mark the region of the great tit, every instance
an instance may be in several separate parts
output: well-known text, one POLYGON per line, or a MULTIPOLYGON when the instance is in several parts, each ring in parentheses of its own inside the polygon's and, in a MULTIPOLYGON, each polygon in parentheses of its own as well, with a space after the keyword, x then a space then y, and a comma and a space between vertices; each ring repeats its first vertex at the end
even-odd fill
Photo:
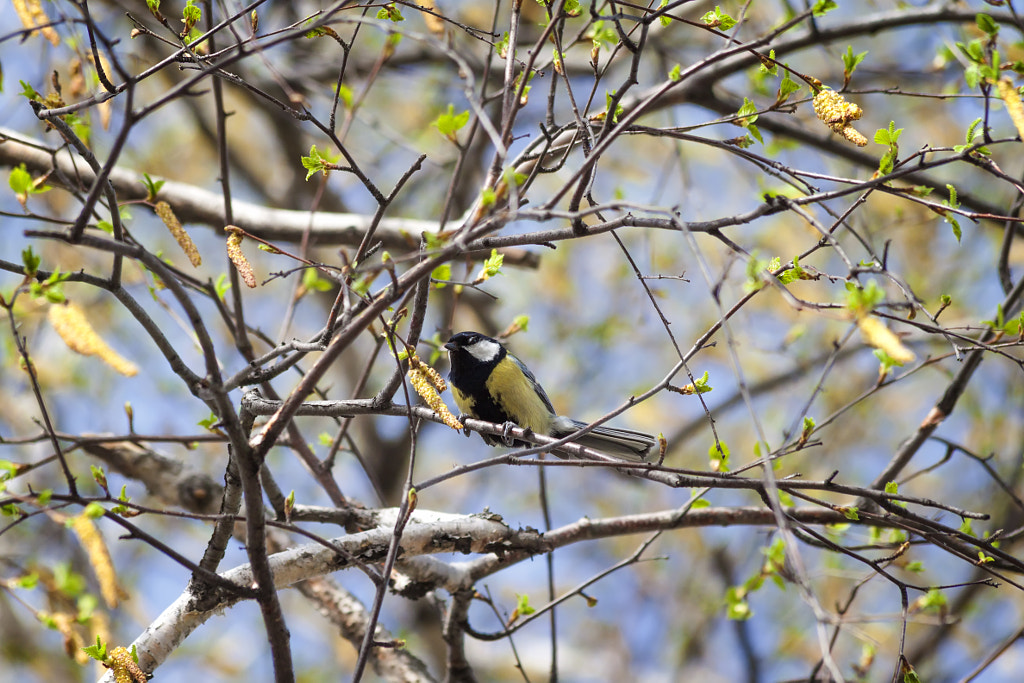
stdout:
MULTIPOLYGON (((500 424, 512 423, 538 434, 561 438, 584 428, 587 423, 556 414, 549 398, 530 370, 498 341, 477 332, 465 331, 454 335, 444 346, 448 351, 451 366, 449 377, 454 399, 461 413, 469 417, 500 424)), ((642 462, 651 454, 657 442, 653 436, 636 431, 598 426, 573 442, 625 460, 642 462)), ((489 445, 501 445, 504 439, 495 435, 481 434, 489 445)), ((516 440, 511 445, 518 447, 533 445, 516 440)))

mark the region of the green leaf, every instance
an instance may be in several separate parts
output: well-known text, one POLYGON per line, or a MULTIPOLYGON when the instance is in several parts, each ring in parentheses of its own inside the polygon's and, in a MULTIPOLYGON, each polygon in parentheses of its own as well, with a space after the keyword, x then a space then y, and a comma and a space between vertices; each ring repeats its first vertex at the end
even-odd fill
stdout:
POLYGON ((722 12, 721 7, 716 5, 715 10, 704 14, 701 19, 709 28, 717 28, 723 31, 727 31, 736 25, 737 21, 726 13, 722 12))
POLYGON ((340 155, 333 157, 317 149, 315 144, 311 146, 309 156, 301 157, 302 166, 307 169, 307 174, 305 179, 308 181, 311 176, 318 172, 326 172, 335 168, 340 155))
POLYGON ((9 175, 9 185, 16 195, 28 197, 27 196, 32 190, 32 178, 24 163, 23 163, 12 169, 9 175))
POLYGON ((791 95, 799 91, 802 86, 791 78, 788 72, 785 73, 779 87, 777 95, 776 104, 779 105, 788 100, 791 95))
POLYGON ((85 625, 91 618, 99 604, 97 596, 91 593, 80 595, 76 602, 77 613, 75 618, 77 623, 85 625))
POLYGON ((785 543, 781 537, 776 536, 767 548, 761 549, 766 558, 766 570, 774 572, 784 569, 785 564, 785 543))
POLYGON ((332 290, 333 286, 329 280, 321 277, 319 271, 315 268, 308 268, 303 272, 302 285, 305 290, 310 291, 327 292, 332 290))
MULTIPOLYGON (((620 115, 622 114, 624 110, 621 104, 616 104, 614 112, 611 118, 612 123, 616 123, 620 115)), ((610 93, 606 93, 606 112, 610 110, 614 101, 614 96, 610 93)))
POLYGON ((886 352, 881 349, 874 349, 873 354, 880 363, 880 373, 883 375, 887 375, 894 367, 903 367, 903 362, 897 360, 892 357, 886 352))
POLYGON ((444 289, 447 285, 447 281, 451 280, 451 264, 441 264, 434 269, 431 274, 431 279, 437 281, 433 283, 436 289, 444 289))
POLYGON ((852 46, 848 46, 847 51, 842 56, 844 67, 844 80, 848 81, 858 66, 863 60, 868 53, 867 51, 859 53, 855 56, 852 52, 852 46))
POLYGON ((833 0, 818 0, 815 4, 812 9, 813 16, 818 17, 824 16, 828 12, 838 8, 838 4, 833 0))
POLYGON ((590 31, 588 32, 587 37, 591 38, 594 48, 600 49, 602 47, 609 49, 613 48, 618 42, 618 35, 616 30, 611 22, 600 21, 595 21, 590 31))
POLYGON ((378 11, 376 16, 378 19, 387 20, 395 23, 404 21, 404 18, 394 3, 390 3, 379 10, 378 11))
POLYGON ((896 129, 894 121, 890 121, 888 129, 878 129, 875 133, 874 140, 877 144, 888 145, 888 149, 881 158, 879 164, 879 172, 886 175, 892 171, 898 158, 898 140, 904 129, 896 129))
POLYGON ((16 579, 15 583, 17 587, 30 590, 36 587, 39 578, 37 573, 32 572, 16 579))
POLYGON ((844 516, 848 519, 852 521, 859 521, 858 507, 842 507, 840 508, 844 516))
POLYGON ((758 118, 756 105, 752 101, 745 97, 744 102, 737 112, 737 121, 740 125, 747 126, 755 122, 758 118))
POLYGON ((501 40, 496 43, 495 48, 496 52, 501 59, 506 59, 508 55, 509 41, 510 37, 507 31, 503 33, 501 40))
POLYGON ((74 571, 71 565, 66 562, 60 562, 54 569, 54 581, 60 591, 65 595, 69 597, 76 597, 84 592, 87 587, 87 583, 82 575, 74 571))
MULTIPOLYGON (((975 146, 979 137, 984 138, 984 131, 977 130, 978 125, 984 120, 979 117, 974 120, 970 125, 965 136, 965 144, 959 145, 955 145, 953 148, 956 153, 962 153, 967 149, 975 146)), ((972 152, 983 155, 990 155, 991 151, 986 146, 979 146, 972 152)))
POLYGON ((943 610, 947 604, 946 596, 938 589, 933 588, 928 590, 925 595, 918 599, 917 603, 923 611, 937 612, 943 610))
POLYGON ((744 587, 733 586, 727 589, 725 599, 728 619, 740 621, 749 619, 753 613, 747 601, 748 590, 744 587))
POLYGON ((214 287, 217 298, 223 301, 227 291, 230 289, 231 286, 227 274, 221 273, 214 284, 214 287))
MULTIPOLYGON (((667 26, 671 24, 673 18, 663 15, 658 18, 662 27, 667 26)), ((668 4, 668 0, 661 0, 659 7, 659 9, 666 7, 668 4)))
POLYGON ((101 640, 100 636, 96 636, 96 644, 92 646, 84 647, 81 649, 90 657, 101 662, 105 661, 107 654, 106 646, 101 640))
POLYGON ((35 275, 38 270, 41 263, 41 257, 36 256, 31 245, 22 250, 22 260, 24 268, 23 272, 30 277, 35 275))
POLYGON ((453 104, 448 104, 447 112, 441 114, 430 124, 437 128, 439 132, 453 142, 457 142, 456 133, 468 123, 470 114, 469 109, 457 114, 455 113, 453 104))
POLYGON ((868 313, 874 309, 876 305, 884 299, 884 291, 880 288, 875 280, 869 280, 866 285, 860 287, 851 282, 847 284, 846 307, 856 315, 863 315, 868 313))
MULTIPOLYGON (((943 215, 944 219, 950 224, 954 235, 959 244, 962 236, 962 230, 955 216, 952 212, 945 212, 943 215)), ((943 201, 943 205, 952 209, 956 209, 960 207, 960 203, 958 201, 956 188, 951 184, 947 184, 946 187, 949 194, 949 200, 943 201)))
POLYGON ((503 264, 504 255, 498 253, 496 249, 492 249, 490 256, 485 261, 482 268, 481 274, 477 277, 485 280, 500 274, 500 270, 503 264))
POLYGON ((536 611, 530 604, 528 595, 517 595, 517 604, 516 611, 519 615, 524 616, 530 615, 536 611))
POLYGON ((669 79, 674 82, 677 82, 681 80, 681 66, 677 62, 670 71, 668 75, 669 79))
POLYGON ((101 517, 105 514, 106 511, 100 503, 94 501, 88 504, 83 511, 83 513, 87 518, 94 519, 101 517))
POLYGON ((93 463, 90 467, 91 474, 94 480, 101 488, 106 489, 107 487, 107 481, 105 473, 102 467, 94 464, 93 463))
POLYGON ((32 282, 29 289, 30 295, 34 298, 38 298, 43 297, 51 303, 62 303, 66 300, 63 290, 63 283, 70 277, 70 273, 61 273, 59 269, 42 282, 32 282))
POLYGON ((799 265, 798 256, 794 256, 792 263, 793 265, 777 275, 777 277, 782 285, 787 285, 796 280, 805 279, 806 271, 799 265))
POLYGON ((801 440, 806 440, 813 432, 816 426, 816 422, 813 417, 805 416, 803 419, 803 424, 801 436, 801 440))
POLYGON ((725 472, 729 471, 729 458, 730 452, 727 444, 720 440, 711 446, 708 450, 710 467, 713 471, 720 472, 725 472))
POLYGON ((166 180, 153 180, 148 173, 143 173, 143 179, 139 181, 144 185, 147 191, 147 201, 154 201, 159 191, 165 184, 166 180))
POLYGON ((962 242, 961 241, 962 235, 962 229, 959 224, 957 219, 951 215, 947 215, 946 218, 947 222, 951 225, 952 232, 958 243, 962 242))
POLYGON ((345 109, 351 110, 353 105, 354 98, 354 94, 351 88, 344 84, 340 84, 337 89, 337 95, 342 104, 345 109))
POLYGON ((886 482, 886 484, 884 489, 885 493, 892 495, 898 494, 898 486, 897 482, 893 481, 886 482))
POLYGON ((983 119, 982 117, 978 117, 971 123, 966 133, 965 137, 965 141, 967 145, 973 144, 975 137, 980 133, 977 133, 977 126, 982 123, 983 119))
POLYGON ((23 81, 19 81, 22 88, 22 95, 30 100, 42 100, 42 96, 27 82, 22 80, 23 81))
POLYGON ((8 481, 16 476, 21 468, 20 466, 8 460, 0 460, 0 481, 8 481))
POLYGON ((710 392, 714 389, 709 383, 709 374, 706 370, 700 378, 695 378, 693 385, 694 387, 695 393, 700 394, 710 392))
POLYGON ((194 0, 187 0, 186 5, 183 9, 183 17, 182 22, 184 26, 183 34, 187 34, 191 32, 192 28, 201 20, 202 14, 201 9, 194 4, 194 0))
POLYGON ((990 38, 994 38, 999 33, 999 26, 991 16, 983 13, 978 13, 976 16, 976 23, 979 29, 989 36, 990 38))
POLYGON ((964 518, 959 528, 960 532, 973 537, 977 535, 973 531, 971 520, 970 518, 964 518))

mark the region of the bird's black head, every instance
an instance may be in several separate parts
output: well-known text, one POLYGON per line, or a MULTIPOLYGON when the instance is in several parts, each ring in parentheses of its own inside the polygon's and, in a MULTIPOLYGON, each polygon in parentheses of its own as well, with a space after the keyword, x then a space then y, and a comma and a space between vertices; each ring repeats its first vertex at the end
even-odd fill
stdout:
POLYGON ((454 334, 443 347, 448 350, 452 368, 478 365, 491 365, 497 363, 505 353, 504 347, 494 339, 480 333, 469 331, 465 331, 454 334))

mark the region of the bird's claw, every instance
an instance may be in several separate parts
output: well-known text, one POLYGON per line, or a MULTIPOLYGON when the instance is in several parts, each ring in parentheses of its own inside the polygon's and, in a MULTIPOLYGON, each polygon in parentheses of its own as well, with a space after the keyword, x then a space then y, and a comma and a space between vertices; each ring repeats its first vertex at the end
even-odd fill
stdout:
POLYGON ((518 426, 515 422, 508 421, 503 424, 501 439, 506 447, 512 447, 514 444, 514 440, 511 435, 511 430, 518 426))
MULTIPOLYGON (((471 416, 460 412, 457 418, 458 422, 464 425, 466 419, 471 419, 471 416)), ((471 438, 471 432, 469 428, 463 427, 462 432, 466 438, 471 438)))

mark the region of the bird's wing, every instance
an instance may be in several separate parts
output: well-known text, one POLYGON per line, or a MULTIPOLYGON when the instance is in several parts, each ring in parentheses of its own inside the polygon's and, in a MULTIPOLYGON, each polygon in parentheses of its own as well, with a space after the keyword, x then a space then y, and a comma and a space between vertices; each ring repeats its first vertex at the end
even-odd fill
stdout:
POLYGON ((508 357, 513 361, 530 381, 534 389, 549 411, 555 415, 555 411, 550 400, 542 386, 538 382, 533 374, 525 364, 509 352, 508 357))

